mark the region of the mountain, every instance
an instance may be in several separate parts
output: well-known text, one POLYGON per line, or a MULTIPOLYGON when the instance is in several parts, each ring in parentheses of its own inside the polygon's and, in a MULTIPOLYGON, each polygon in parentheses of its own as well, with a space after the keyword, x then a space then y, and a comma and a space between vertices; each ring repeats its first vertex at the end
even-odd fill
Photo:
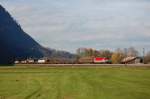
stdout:
POLYGON ((71 64, 76 62, 77 58, 77 55, 75 54, 70 53, 70 52, 59 50, 49 48, 45 48, 45 50, 44 54, 45 58, 50 59, 49 63, 56 64, 62 64, 67 63, 67 64, 71 63, 71 64))
POLYGON ((45 48, 45 51, 44 56, 52 59, 53 58, 58 58, 62 59, 63 58, 68 59, 72 59, 76 58, 76 54, 73 54, 69 52, 60 50, 53 49, 49 48, 45 48))
POLYGON ((0 64, 9 64, 13 63, 15 59, 24 59, 28 57, 38 58, 43 57, 43 53, 44 51, 43 47, 39 45, 36 41, 23 31, 21 27, 4 8, 0 5, 0 64))

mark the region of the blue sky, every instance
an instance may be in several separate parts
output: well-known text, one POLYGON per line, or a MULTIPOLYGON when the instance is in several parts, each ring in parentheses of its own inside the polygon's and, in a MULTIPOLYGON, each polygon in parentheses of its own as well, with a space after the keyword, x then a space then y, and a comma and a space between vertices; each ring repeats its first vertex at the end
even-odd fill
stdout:
POLYGON ((70 51, 71 52, 75 52, 77 48, 81 47, 85 47, 99 49, 111 49, 113 50, 117 48, 124 48, 132 46, 137 48, 138 50, 142 50, 143 47, 149 50, 150 46, 150 0, 0 0, 0 4, 2 4, 12 15, 18 22, 22 27, 26 33, 27 33, 31 36, 37 41, 44 46, 57 49, 70 51))

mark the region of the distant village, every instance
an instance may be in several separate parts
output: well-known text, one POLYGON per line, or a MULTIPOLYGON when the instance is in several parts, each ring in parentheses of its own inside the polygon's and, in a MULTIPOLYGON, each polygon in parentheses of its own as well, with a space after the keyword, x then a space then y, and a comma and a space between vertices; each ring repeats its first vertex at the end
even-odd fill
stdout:
POLYGON ((113 52, 108 50, 97 50, 90 48, 81 48, 77 49, 76 56, 77 57, 71 58, 67 58, 63 57, 59 58, 55 57, 45 57, 38 59, 30 58, 19 60, 15 60, 15 64, 145 64, 150 63, 150 55, 148 52, 145 56, 143 51, 143 56, 139 56, 139 53, 135 48, 131 47, 132 48, 124 49, 117 49, 117 50, 113 52))

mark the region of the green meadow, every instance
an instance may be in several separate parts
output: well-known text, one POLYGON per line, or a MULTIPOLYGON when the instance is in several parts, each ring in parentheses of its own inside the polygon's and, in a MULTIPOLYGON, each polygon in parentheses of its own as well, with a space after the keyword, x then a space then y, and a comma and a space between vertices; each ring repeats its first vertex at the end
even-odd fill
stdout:
POLYGON ((16 66, 18 67, 1 67, 0 70, 0 99, 150 99, 150 68, 146 67, 95 67, 91 68, 81 67, 72 68, 67 67, 60 68, 62 67, 52 67, 54 68, 48 67, 20 67, 16 66))

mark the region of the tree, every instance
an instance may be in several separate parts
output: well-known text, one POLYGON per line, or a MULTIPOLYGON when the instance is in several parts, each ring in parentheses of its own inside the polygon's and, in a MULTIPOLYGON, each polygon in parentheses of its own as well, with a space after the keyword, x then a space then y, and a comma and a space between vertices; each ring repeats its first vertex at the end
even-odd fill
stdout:
POLYGON ((127 56, 137 57, 139 53, 134 47, 131 47, 127 49, 127 56))
POLYGON ((82 57, 86 56, 86 49, 84 48, 78 48, 77 51, 77 55, 78 57, 82 57))
POLYGON ((113 64, 120 64, 122 60, 125 56, 124 52, 120 49, 118 49, 112 54, 111 59, 113 64))
POLYGON ((80 48, 78 49, 77 50, 77 55, 80 57, 92 57, 96 55, 96 50, 95 50, 91 48, 80 48))
POLYGON ((111 58, 112 54, 112 52, 108 50, 101 50, 100 52, 99 50, 99 55, 100 57, 111 58))

